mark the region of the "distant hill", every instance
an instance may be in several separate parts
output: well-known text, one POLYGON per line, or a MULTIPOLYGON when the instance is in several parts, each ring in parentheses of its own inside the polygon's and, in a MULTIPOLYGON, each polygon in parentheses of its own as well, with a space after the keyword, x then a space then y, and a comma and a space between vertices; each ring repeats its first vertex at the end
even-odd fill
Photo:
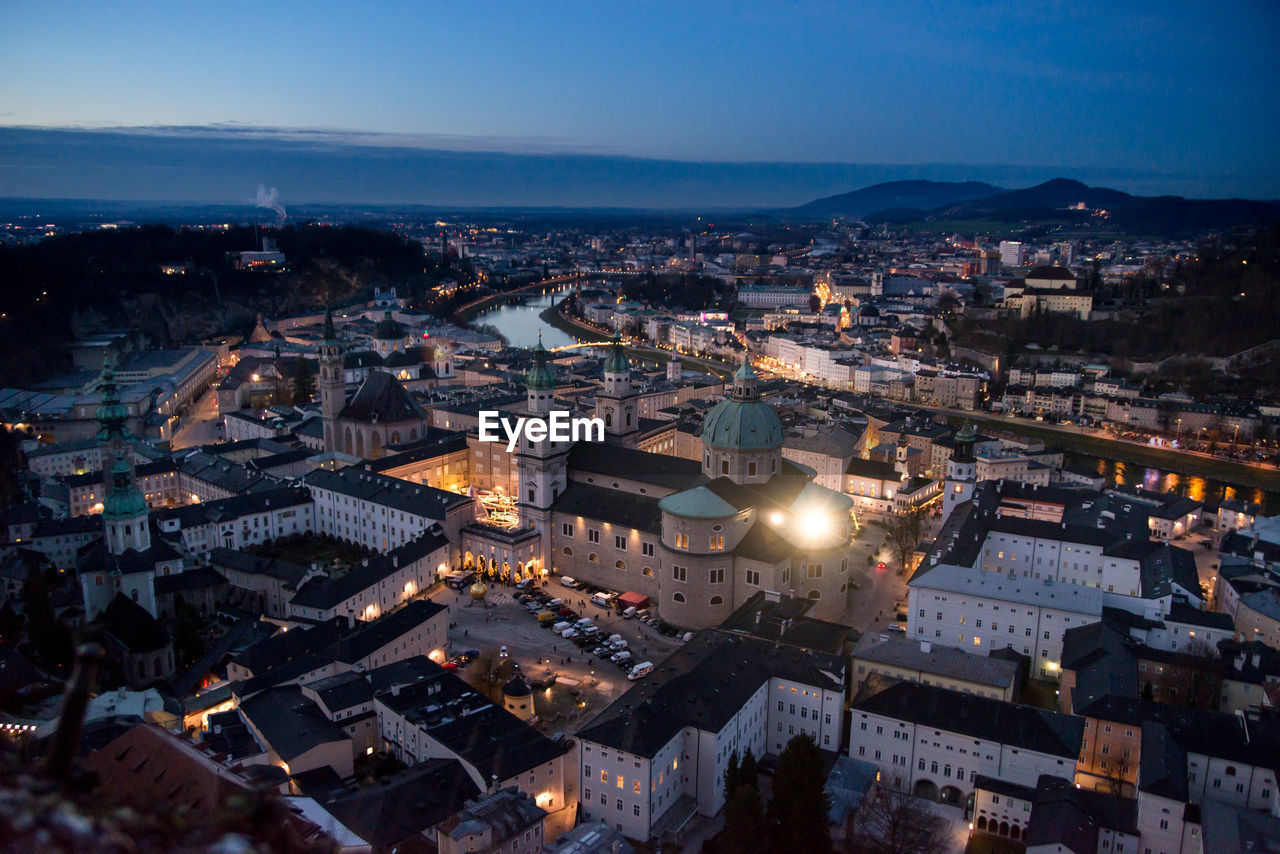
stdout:
POLYGON ((923 180, 907 180, 881 183, 843 194, 822 198, 792 209, 787 213, 802 216, 841 216, 857 218, 872 212, 892 209, 905 210, 927 210, 969 200, 982 198, 1005 192, 1002 188, 981 182, 939 182, 923 180))
POLYGON ((1280 203, 1239 199, 1201 200, 1170 196, 1143 197, 1108 188, 1091 187, 1079 181, 1059 178, 1025 189, 999 192, 985 197, 958 200, 920 211, 884 210, 867 218, 901 223, 919 220, 938 222, 945 230, 947 221, 988 220, 1006 222, 1066 222, 1084 226, 1096 226, 1103 230, 1148 234, 1175 235, 1230 227, 1266 224, 1280 219, 1280 203), (1072 210, 1073 206, 1081 203, 1087 210, 1072 210))

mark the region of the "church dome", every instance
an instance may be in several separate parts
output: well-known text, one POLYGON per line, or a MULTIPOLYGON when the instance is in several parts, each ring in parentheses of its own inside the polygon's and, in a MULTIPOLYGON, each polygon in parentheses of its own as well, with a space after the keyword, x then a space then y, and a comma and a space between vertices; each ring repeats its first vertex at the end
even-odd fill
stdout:
POLYGON ((701 437, 704 444, 723 449, 754 450, 778 448, 783 444, 783 430, 780 420, 772 407, 760 400, 756 385, 757 377, 747 357, 734 376, 729 396, 713 407, 704 419, 701 437))
POLYGON ((703 442, 715 447, 748 450, 775 448, 783 444, 783 429, 780 420, 772 407, 758 400, 738 400, 727 398, 715 406, 708 414, 703 423, 701 438, 703 442))
POLYGON ((385 312, 384 317, 375 327, 375 338, 381 340, 398 340, 406 337, 406 327, 393 318, 389 310, 385 312))

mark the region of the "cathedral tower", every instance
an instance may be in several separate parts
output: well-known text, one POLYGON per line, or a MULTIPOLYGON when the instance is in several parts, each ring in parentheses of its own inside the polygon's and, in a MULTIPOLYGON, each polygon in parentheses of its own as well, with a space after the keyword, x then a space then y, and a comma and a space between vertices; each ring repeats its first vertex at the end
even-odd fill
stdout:
POLYGON ((596 415, 605 422, 606 441, 631 447, 635 447, 639 429, 637 406, 637 395, 631 382, 631 366, 619 339, 615 337, 603 367, 603 389, 597 394, 596 415))
POLYGON ((966 423, 955 434, 955 446, 947 467, 947 474, 944 484, 944 501, 942 515, 943 523, 958 505, 971 499, 976 485, 976 461, 974 450, 976 435, 972 425, 966 423))
POLYGON ((327 308, 325 317, 324 336, 319 352, 319 373, 317 385, 320 396, 323 431, 323 448, 325 452, 338 451, 337 418, 345 404, 345 381, 341 349, 333 321, 331 308, 327 308))

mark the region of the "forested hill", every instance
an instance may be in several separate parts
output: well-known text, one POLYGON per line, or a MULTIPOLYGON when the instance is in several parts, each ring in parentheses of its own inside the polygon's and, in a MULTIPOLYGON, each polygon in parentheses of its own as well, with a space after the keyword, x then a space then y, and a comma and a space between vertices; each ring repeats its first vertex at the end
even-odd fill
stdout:
POLYGON ((34 245, 0 248, 0 357, 0 386, 20 386, 70 368, 65 346, 70 339, 112 327, 138 326, 160 347, 222 333, 247 331, 258 311, 270 317, 317 310, 327 299, 342 304, 380 284, 393 284, 413 294, 444 274, 424 258, 421 245, 388 232, 359 227, 303 226, 268 231, 288 260, 285 273, 236 271, 228 253, 259 248, 254 228, 181 229, 159 226, 83 232, 50 238, 34 245), (166 275, 160 270, 163 264, 187 264, 185 275, 166 275))
POLYGON ((908 209, 925 210, 967 200, 987 197, 1003 192, 1002 188, 982 182, 937 182, 923 179, 881 183, 850 192, 818 199, 791 210, 786 213, 803 217, 842 216, 856 218, 878 211, 893 209, 908 209))

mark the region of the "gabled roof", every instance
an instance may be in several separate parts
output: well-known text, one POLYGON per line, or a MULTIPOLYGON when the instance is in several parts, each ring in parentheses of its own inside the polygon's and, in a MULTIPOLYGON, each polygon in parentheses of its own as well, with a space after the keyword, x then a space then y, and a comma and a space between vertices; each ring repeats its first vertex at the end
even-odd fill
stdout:
POLYGON ((384 782, 360 788, 329 803, 327 809, 348 827, 376 846, 388 850, 397 843, 419 835, 454 814, 466 801, 479 795, 480 791, 462 764, 454 759, 433 758, 415 765, 384 782))
POLYGON ((372 369, 353 397, 340 414, 340 418, 356 421, 386 423, 409 421, 420 421, 426 417, 424 410, 409 395, 402 384, 391 373, 372 369))
POLYGON ((163 649, 172 642, 167 630, 144 608, 118 591, 103 613, 105 628, 109 634, 131 653, 144 653, 163 649))

